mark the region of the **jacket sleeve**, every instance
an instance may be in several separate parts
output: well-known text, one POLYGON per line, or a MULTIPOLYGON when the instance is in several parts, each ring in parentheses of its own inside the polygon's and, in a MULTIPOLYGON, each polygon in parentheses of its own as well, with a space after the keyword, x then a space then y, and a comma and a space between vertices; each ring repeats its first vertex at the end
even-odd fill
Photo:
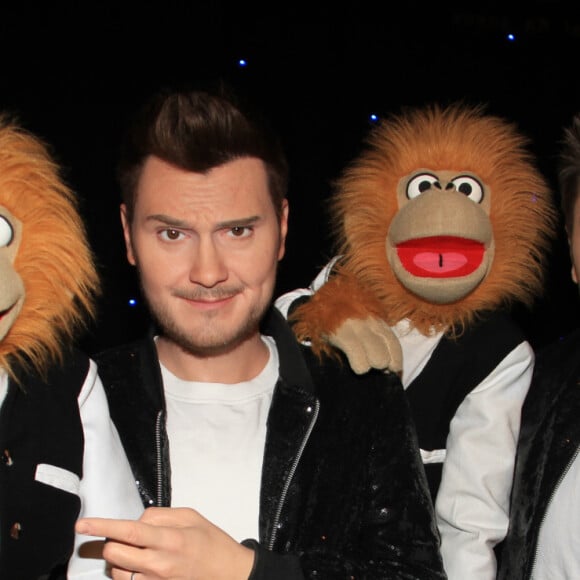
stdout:
POLYGON ((300 560, 298 556, 290 554, 280 554, 272 552, 264 548, 256 541, 252 539, 242 541, 243 545, 254 550, 255 554, 254 565, 248 580, 270 580, 274 578, 277 580, 302 580, 305 578, 300 564, 300 560))
POLYGON ((534 360, 533 351, 528 343, 524 342, 514 349, 461 403, 451 423, 441 481, 436 501, 437 518, 442 538, 442 554, 449 580, 494 580, 496 576, 496 562, 494 547, 506 537, 509 518, 509 505, 522 405, 529 388, 534 360))
MULTIPOLYGON (((100 378, 98 377, 95 363, 92 361, 78 400, 84 435, 83 474, 80 484, 81 508, 80 517, 98 517, 128 519, 138 519, 144 511, 130 467, 125 455, 117 432, 110 418, 106 397, 100 378)), ((106 562, 91 551, 96 547, 95 538, 76 534, 74 552, 69 564, 68 579, 80 578, 87 580, 105 579, 110 577, 106 572, 106 562)))

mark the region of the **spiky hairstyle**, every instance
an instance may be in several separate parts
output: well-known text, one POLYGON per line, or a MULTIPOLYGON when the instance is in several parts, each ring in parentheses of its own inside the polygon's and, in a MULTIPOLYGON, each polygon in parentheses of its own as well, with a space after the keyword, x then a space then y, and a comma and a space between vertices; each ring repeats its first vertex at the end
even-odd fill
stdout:
POLYGON ((370 134, 364 151, 337 181, 337 192, 331 203, 332 221, 336 226, 337 251, 346 258, 345 270, 379 298, 389 324, 408 317, 421 332, 431 327, 442 328, 470 323, 479 312, 518 300, 529 305, 541 291, 543 282, 543 265, 557 226, 557 215, 547 183, 535 167, 524 137, 509 123, 498 117, 484 114, 483 108, 456 104, 445 108, 436 105, 407 111, 387 119, 370 134), (434 304, 412 294, 399 283, 386 261, 385 240, 390 223, 397 210, 397 184, 402 177, 419 168, 446 169, 475 172, 491 189, 491 219, 495 241, 495 255, 490 273, 480 286, 463 299, 451 304, 434 304))
POLYGON ((61 180, 59 170, 52 158, 46 145, 39 139, 26 131, 7 115, 0 115, 0 203, 22 222, 22 237, 14 265, 25 286, 25 301, 15 323, 0 344, 0 366, 13 377, 17 367, 33 370, 44 376, 49 364, 62 361, 64 349, 94 314, 94 301, 99 289, 98 277, 74 194, 61 180))
POLYGON ((578 199, 580 198, 580 113, 577 113, 574 117, 570 126, 565 128, 559 160, 558 174, 561 198, 561 207, 568 235, 572 237, 574 222, 574 209, 578 199))

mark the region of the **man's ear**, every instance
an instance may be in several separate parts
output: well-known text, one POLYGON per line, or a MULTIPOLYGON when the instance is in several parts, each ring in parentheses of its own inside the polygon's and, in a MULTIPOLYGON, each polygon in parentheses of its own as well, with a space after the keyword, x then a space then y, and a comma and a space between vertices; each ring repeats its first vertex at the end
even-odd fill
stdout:
POLYGON ((574 254, 573 233, 569 229, 569 228, 565 226, 565 230, 567 238, 569 253, 571 264, 571 277, 574 283, 579 284, 580 274, 576 269, 575 264, 576 260, 574 254))
POLYGON ((126 248, 127 259, 131 265, 135 265, 136 263, 132 245, 130 228, 130 224, 127 215, 127 209, 125 204, 121 204, 120 209, 120 215, 123 231, 126 248))
POLYGON ((280 217, 280 242, 278 256, 279 262, 283 257, 285 253, 285 244, 287 235, 288 227, 289 206, 287 198, 282 201, 282 209, 280 217))

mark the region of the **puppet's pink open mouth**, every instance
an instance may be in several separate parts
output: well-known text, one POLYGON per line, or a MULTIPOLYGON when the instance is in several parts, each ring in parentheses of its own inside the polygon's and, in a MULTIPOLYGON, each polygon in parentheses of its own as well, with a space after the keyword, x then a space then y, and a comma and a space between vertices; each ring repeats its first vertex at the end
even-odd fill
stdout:
POLYGON ((398 256, 403 266, 410 274, 420 277, 448 278, 465 276, 470 274, 478 268, 482 262, 485 249, 482 243, 469 239, 450 236, 435 236, 433 237, 419 238, 405 241, 396 246, 398 256))

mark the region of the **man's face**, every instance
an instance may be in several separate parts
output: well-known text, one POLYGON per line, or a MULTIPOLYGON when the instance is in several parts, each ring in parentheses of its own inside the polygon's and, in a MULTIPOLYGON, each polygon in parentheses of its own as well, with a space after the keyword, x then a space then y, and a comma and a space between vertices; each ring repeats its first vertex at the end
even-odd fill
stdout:
POLYGON ((120 207, 129 263, 138 267, 142 287, 152 313, 167 338, 186 350, 200 356, 223 353, 256 336, 259 323, 272 298, 278 261, 283 257, 287 226, 288 208, 285 200, 279 222, 269 193, 266 171, 262 161, 255 158, 244 158, 232 161, 202 174, 182 170, 151 156, 146 162, 138 184, 132 224, 127 223, 125 208, 120 207))
POLYGON ((572 278, 577 285, 580 279, 580 194, 577 198, 574 206, 572 231, 569 234, 569 241, 572 263, 572 278))

